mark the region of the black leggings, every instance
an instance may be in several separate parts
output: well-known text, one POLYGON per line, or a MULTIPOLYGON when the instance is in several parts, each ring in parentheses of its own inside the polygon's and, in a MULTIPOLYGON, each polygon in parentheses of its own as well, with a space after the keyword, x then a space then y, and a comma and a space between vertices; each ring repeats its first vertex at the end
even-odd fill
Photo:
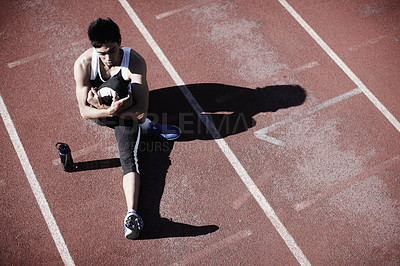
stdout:
POLYGON ((102 126, 106 126, 114 129, 114 133, 117 141, 120 155, 120 161, 123 171, 123 175, 133 172, 140 174, 139 170, 138 157, 137 155, 140 141, 141 128, 138 125, 137 121, 127 120, 122 119, 115 117, 107 118, 94 119, 94 122, 102 126))

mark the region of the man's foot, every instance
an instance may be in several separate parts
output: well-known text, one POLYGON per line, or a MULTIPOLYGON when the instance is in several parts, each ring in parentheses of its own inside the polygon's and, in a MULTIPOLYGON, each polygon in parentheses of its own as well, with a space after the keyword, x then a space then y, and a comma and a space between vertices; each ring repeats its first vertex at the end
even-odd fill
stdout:
POLYGON ((167 140, 174 140, 178 138, 181 134, 181 131, 179 127, 171 125, 161 124, 152 121, 148 129, 147 128, 147 133, 157 137, 159 137, 163 138, 167 140))
POLYGON ((136 239, 139 235, 140 231, 143 229, 144 225, 143 221, 141 217, 135 213, 130 212, 130 213, 127 214, 124 221, 125 237, 128 239, 136 239))

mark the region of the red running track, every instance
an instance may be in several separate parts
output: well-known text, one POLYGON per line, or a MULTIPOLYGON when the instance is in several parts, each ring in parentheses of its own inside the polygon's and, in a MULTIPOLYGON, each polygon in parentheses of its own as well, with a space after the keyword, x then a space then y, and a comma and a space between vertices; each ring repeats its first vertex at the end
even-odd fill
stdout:
POLYGON ((2 214, 1 264, 208 264, 226 265, 253 264, 259 265, 284 264, 398 264, 400 260, 399 203, 400 152, 399 131, 395 128, 400 116, 398 83, 400 28, 400 6, 392 1, 287 1, 310 28, 304 29, 279 1, 174 1, 167 5, 162 1, 128 2, 171 64, 176 73, 172 78, 150 46, 119 1, 73 1, 68 7, 55 1, 8 1, 0 11, 2 30, 1 68, 3 75, 0 94, 8 111, 2 109, 0 182, 2 214), (123 45, 132 47, 144 56, 148 64, 151 102, 150 111, 155 119, 180 125, 184 130, 182 139, 171 144, 145 137, 141 147, 142 171, 141 210, 147 227, 140 240, 132 241, 124 240, 122 222, 125 212, 121 175, 113 132, 80 118, 75 98, 72 68, 74 60, 89 46, 86 35, 87 25, 99 16, 110 16, 120 25, 123 45), (340 67, 308 33, 311 27, 396 120, 390 121, 340 67), (177 76, 184 82, 204 113, 219 131, 221 138, 217 142, 200 120, 176 83, 177 76), (58 141, 68 142, 81 171, 66 173, 62 171, 54 145, 58 141), (29 184, 37 180, 42 191, 33 190, 29 184), (7 131, 14 127, 21 142, 7 131), (232 152, 221 150, 219 146, 228 147, 232 152), (37 200, 34 193, 46 198, 37 200), (307 96, 303 103, 302 88, 307 96), (7 122, 7 111, 13 123, 7 122), (20 143, 27 157, 18 148, 20 143))

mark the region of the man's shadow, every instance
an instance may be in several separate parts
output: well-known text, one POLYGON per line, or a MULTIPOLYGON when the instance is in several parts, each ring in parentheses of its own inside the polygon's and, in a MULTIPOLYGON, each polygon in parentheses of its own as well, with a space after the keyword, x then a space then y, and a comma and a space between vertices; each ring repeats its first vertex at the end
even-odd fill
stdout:
MULTIPOLYGON (((219 133, 218 137, 223 138, 227 136, 237 134, 248 130, 256 124, 253 116, 261 112, 274 112, 280 109, 296 106, 303 104, 306 98, 306 93, 304 89, 297 85, 283 85, 269 86, 262 88, 253 89, 221 84, 210 84, 204 83, 187 85, 184 89, 192 94, 204 112, 200 116, 207 115, 209 120, 212 122, 219 133)), ((202 120, 182 93, 181 87, 177 86, 155 90, 150 92, 150 96, 149 117, 161 123, 165 123, 175 125, 180 127, 182 131, 182 136, 176 141, 189 141, 197 139, 206 140, 215 139, 215 135, 210 134, 209 129, 203 124, 202 120)))

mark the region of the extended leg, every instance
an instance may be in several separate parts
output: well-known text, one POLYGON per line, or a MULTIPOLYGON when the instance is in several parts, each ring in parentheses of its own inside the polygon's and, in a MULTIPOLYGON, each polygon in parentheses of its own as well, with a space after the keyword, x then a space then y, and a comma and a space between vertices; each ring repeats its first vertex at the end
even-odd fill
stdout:
POLYGON ((125 237, 129 239, 133 239, 137 238, 144 225, 142 219, 137 213, 140 185, 140 180, 138 160, 137 154, 140 140, 140 128, 137 126, 121 126, 119 125, 114 128, 120 154, 120 160, 124 175, 123 178, 123 186, 128 212, 124 220, 125 237))
POLYGON ((140 186, 140 175, 134 172, 131 172, 126 174, 123 177, 123 187, 128 211, 132 209, 136 211, 137 211, 138 205, 139 194, 140 186))

